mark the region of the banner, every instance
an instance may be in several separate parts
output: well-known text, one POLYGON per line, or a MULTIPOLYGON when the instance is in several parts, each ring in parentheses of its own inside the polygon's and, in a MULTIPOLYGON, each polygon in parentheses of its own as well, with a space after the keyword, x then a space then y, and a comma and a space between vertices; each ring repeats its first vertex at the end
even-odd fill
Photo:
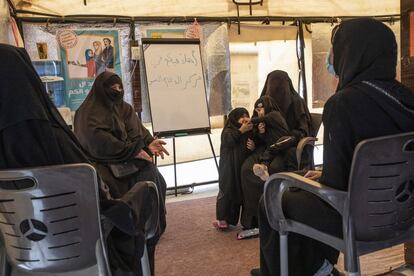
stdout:
POLYGON ((119 42, 119 36, 118 31, 114 30, 60 30, 57 34, 57 41, 59 42, 65 82, 66 102, 67 107, 74 111, 81 105, 91 89, 95 78, 103 72, 108 71, 114 72, 122 78, 121 73, 120 51, 119 42))

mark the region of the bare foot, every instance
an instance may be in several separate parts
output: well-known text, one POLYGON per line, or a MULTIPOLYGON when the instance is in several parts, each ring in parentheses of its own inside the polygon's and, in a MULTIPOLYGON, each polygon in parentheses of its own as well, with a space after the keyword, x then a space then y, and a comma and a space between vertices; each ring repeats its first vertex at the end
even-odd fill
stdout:
POLYGON ((262 164, 254 164, 253 167, 253 173, 261 179, 261 180, 266 181, 269 177, 268 169, 266 165, 262 164))

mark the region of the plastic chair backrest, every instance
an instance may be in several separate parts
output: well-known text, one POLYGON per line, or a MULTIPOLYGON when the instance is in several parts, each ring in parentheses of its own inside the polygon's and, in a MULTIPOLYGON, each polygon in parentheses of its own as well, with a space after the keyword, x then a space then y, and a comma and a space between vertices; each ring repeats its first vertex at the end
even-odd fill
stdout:
POLYGON ((414 132, 388 136, 366 140, 358 144, 354 152, 353 160, 349 182, 349 208, 356 240, 363 241, 377 241, 391 239, 399 235, 414 224, 414 132))
POLYGON ((100 224, 100 218, 98 198, 98 184, 96 172, 93 167, 87 164, 72 164, 28 169, 0 170, 0 187, 9 187, 5 189, 0 189, 0 231, 3 237, 8 260, 11 265, 25 271, 54 273, 74 271, 90 267, 97 264, 96 251, 103 245, 100 224), (18 182, 23 179, 31 179, 34 186, 21 189, 10 189, 10 185, 5 185, 12 180, 18 182))
POLYGON ((319 130, 322 123, 322 114, 316 113, 311 113, 311 124, 312 130, 310 134, 310 136, 315 137, 317 136, 319 130))
POLYGON ((159 193, 156 184, 152 182, 147 182, 150 190, 151 202, 151 214, 150 218, 146 221, 145 228, 146 240, 150 239, 157 233, 159 225, 159 209, 164 207, 160 206, 160 202, 159 193))

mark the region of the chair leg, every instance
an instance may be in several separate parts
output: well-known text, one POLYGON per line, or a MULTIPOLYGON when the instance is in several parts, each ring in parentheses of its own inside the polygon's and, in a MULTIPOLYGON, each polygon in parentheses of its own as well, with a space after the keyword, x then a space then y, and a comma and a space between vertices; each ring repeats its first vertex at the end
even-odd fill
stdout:
POLYGON ((144 251, 143 255, 141 259, 141 266, 143 274, 141 275, 146 276, 151 276, 151 271, 150 267, 148 253, 146 244, 144 247, 144 251))
POLYGON ((0 252, 0 276, 6 276, 10 275, 9 266, 6 259, 6 253, 5 248, 2 243, 1 245, 0 252))
POLYGON ((280 238, 280 262, 281 276, 288 276, 288 238, 287 234, 283 235, 281 233, 280 238))
POLYGON ((346 253, 345 254, 345 269, 348 273, 349 276, 358 276, 362 275, 360 273, 359 258, 357 254, 351 250, 346 253))

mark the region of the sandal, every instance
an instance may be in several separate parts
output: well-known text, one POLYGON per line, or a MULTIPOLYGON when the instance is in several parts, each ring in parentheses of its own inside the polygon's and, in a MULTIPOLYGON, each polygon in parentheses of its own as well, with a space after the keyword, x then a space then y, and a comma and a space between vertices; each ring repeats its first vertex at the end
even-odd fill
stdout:
POLYGON ((217 220, 212 223, 214 227, 218 230, 227 230, 229 228, 229 224, 228 226, 227 222, 223 221, 219 221, 217 220))

